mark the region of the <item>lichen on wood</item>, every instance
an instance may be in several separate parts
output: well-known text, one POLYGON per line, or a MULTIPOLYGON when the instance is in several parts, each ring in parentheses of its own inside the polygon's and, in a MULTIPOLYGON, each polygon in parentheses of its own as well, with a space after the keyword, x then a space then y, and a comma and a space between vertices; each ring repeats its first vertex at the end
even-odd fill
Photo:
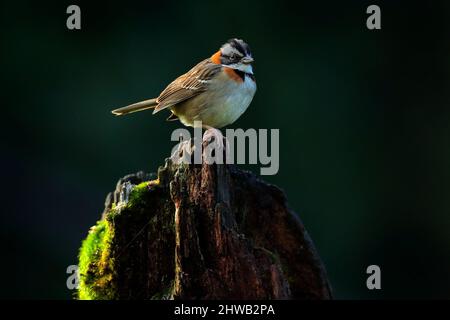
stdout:
POLYGON ((142 173, 127 176, 119 180, 115 191, 108 196, 102 218, 91 231, 81 247, 79 256, 80 280, 79 299, 331 299, 331 292, 324 267, 307 233, 297 215, 288 208, 284 193, 278 188, 264 182, 250 172, 243 171, 232 165, 176 165, 167 159, 165 166, 160 168, 156 177, 142 173))

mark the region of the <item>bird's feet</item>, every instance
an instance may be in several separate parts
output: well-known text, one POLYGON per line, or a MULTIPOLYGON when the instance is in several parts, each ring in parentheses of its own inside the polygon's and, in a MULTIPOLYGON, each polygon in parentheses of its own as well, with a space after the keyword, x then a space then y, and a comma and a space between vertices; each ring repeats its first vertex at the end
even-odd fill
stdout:
POLYGON ((210 143, 215 143, 217 148, 223 149, 224 145, 223 140, 225 139, 224 138, 220 130, 211 127, 207 127, 207 129, 204 134, 203 137, 203 142, 210 143))
MULTIPOLYGON (((223 136, 220 130, 210 127, 206 127, 207 129, 203 136, 203 142, 205 146, 203 150, 203 157, 207 158, 212 156, 212 150, 214 150, 215 155, 214 157, 216 160, 224 158, 222 156, 225 149, 225 155, 229 154, 230 147, 227 138, 223 136)), ((207 161, 205 162, 209 163, 212 161, 207 161)), ((223 160, 219 162, 223 163, 223 160)))
POLYGON ((195 164, 200 164, 203 162, 210 164, 216 163, 221 164, 225 163, 227 159, 224 159, 224 153, 226 158, 229 153, 230 149, 228 140, 222 134, 220 130, 208 126, 203 135, 202 142, 197 145, 197 141, 191 139, 179 142, 173 149, 170 157, 172 162, 176 164, 185 163, 191 164, 193 160, 195 164), (196 155, 198 151, 200 154, 196 155))

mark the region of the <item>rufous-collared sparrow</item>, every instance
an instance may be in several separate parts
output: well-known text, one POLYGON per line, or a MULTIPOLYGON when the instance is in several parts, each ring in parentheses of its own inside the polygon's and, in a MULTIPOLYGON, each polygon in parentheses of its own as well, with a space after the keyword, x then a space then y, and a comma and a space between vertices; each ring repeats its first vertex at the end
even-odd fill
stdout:
POLYGON ((200 120, 203 127, 209 129, 223 127, 233 123, 245 112, 251 102, 256 91, 256 84, 252 66, 253 58, 249 47, 242 39, 231 39, 210 57, 202 61, 186 73, 180 76, 166 87, 157 98, 147 100, 111 111, 116 115, 123 115, 148 109, 154 109, 153 114, 168 108, 172 112, 167 120, 180 120, 185 126, 197 126, 193 123, 200 120))

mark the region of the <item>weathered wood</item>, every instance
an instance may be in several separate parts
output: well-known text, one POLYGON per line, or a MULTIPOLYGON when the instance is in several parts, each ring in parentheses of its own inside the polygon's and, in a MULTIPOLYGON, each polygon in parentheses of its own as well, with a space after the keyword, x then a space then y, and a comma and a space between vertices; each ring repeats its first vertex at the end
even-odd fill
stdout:
POLYGON ((159 169, 157 180, 148 181, 151 177, 142 173, 128 176, 120 180, 114 193, 108 196, 102 220, 91 231, 80 251, 80 264, 81 282, 79 298, 86 299, 331 299, 331 292, 324 268, 310 238, 296 214, 288 208, 284 194, 280 189, 264 182, 251 173, 243 171, 229 165, 174 165, 168 160, 165 166, 159 169))

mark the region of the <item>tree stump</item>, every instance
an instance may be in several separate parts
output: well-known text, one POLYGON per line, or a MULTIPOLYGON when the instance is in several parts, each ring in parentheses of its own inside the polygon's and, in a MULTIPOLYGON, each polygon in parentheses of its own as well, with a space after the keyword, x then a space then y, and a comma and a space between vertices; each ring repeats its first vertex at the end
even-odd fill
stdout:
POLYGON ((167 159, 165 166, 159 169, 157 179, 142 172, 119 179, 115 192, 108 194, 102 219, 91 229, 80 250, 79 259, 80 287, 78 291, 78 299, 331 299, 331 292, 325 270, 310 238, 296 214, 289 209, 284 193, 278 188, 264 182, 250 172, 243 171, 232 165, 176 165, 167 159))

